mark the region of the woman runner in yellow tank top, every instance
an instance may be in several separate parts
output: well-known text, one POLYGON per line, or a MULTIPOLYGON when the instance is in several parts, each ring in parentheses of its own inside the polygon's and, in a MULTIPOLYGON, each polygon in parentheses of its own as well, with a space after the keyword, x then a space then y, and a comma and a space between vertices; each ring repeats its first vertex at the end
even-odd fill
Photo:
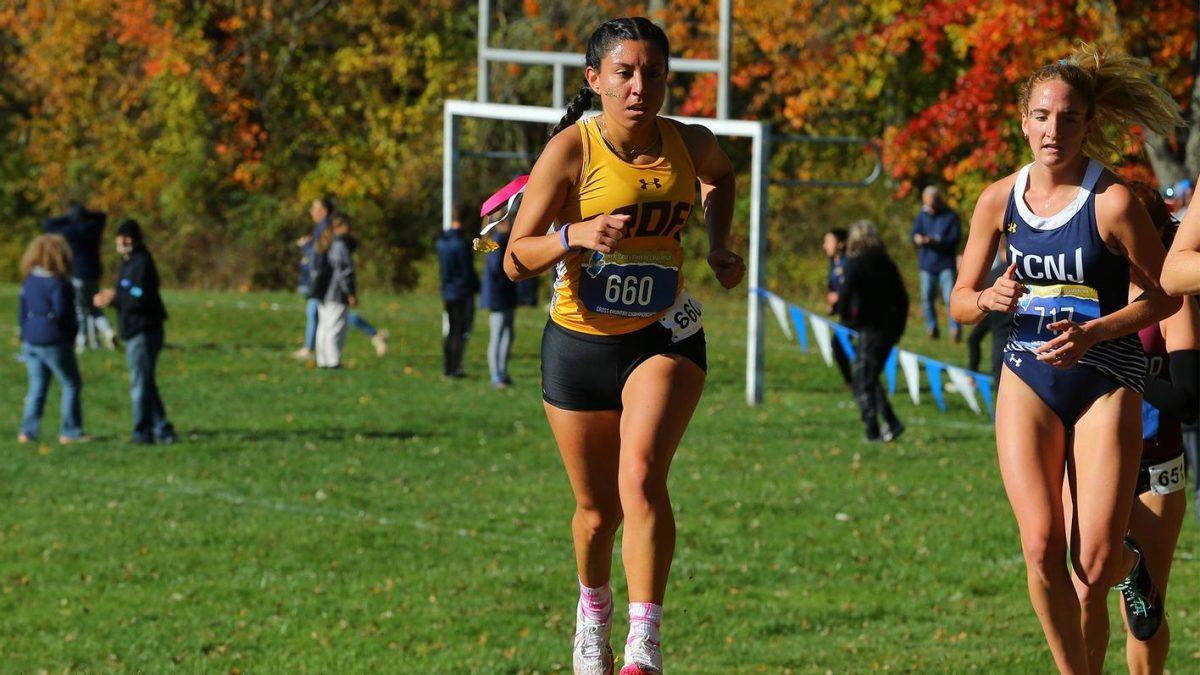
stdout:
POLYGON ((665 589, 675 545, 675 525, 667 487, 669 464, 699 400, 705 380, 706 356, 700 305, 685 292, 680 235, 693 209, 697 180, 709 239, 708 262, 724 288, 735 287, 745 274, 743 259, 726 248, 735 196, 732 166, 709 130, 657 117, 666 95, 669 43, 662 30, 645 18, 621 18, 604 23, 590 36, 586 56, 586 84, 574 98, 534 167, 507 249, 504 269, 516 281, 559 267, 551 313, 542 340, 543 403, 577 501, 572 525, 580 587, 573 660, 575 673, 609 674, 614 668, 609 637, 613 602, 609 586, 612 550, 617 528, 624 519, 623 559, 629 587, 630 628, 621 675, 662 672, 659 628, 665 589), (594 96, 601 98, 603 114, 576 124, 594 96))

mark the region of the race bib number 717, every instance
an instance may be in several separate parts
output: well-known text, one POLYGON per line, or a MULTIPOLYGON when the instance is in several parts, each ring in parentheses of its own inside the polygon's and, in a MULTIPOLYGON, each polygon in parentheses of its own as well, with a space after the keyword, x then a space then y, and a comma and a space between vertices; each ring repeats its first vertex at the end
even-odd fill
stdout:
POLYGON ((1101 317, 1097 291, 1089 286, 1054 284, 1053 285, 1031 286, 1029 293, 1020 298, 1013 326, 1013 339, 1031 351, 1057 336, 1057 332, 1048 328, 1058 320, 1068 320, 1081 324, 1101 317))

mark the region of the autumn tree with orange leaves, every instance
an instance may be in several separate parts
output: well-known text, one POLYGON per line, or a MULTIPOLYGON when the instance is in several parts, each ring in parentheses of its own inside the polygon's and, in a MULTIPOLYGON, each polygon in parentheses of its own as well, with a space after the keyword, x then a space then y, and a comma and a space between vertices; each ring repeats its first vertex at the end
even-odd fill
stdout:
MULTIPOLYGON (((336 195, 365 242, 362 256, 367 278, 405 286, 416 277, 410 262, 432 239, 440 221, 440 119, 443 99, 473 93, 474 4, 463 1, 289 0, 189 2, 166 0, 21 0, 0 5, 0 135, 7 150, 0 162, 0 218, 24 235, 36 231, 39 222, 74 196, 117 217, 136 216, 150 229, 164 272, 176 283, 283 287, 294 283, 295 252, 289 243, 310 227, 306 201, 323 194, 336 195)), ((13 253, 23 245, 23 237, 4 237, 0 254, 11 278, 13 253)))
MULTIPOLYGON (((204 285, 290 286, 296 255, 289 243, 309 226, 304 203, 320 194, 335 194, 371 246, 362 249, 366 278, 404 286, 416 279, 412 261, 423 253, 440 219, 441 113, 445 98, 475 98, 476 3, 465 0, 217 0, 201 3, 172 0, 17 0, 0 5, 0 207, 4 224, 24 236, 72 196, 119 217, 136 216, 149 227, 174 282, 204 285)), ((880 142, 890 183, 870 193, 773 190, 773 221, 807 224, 772 232, 775 251, 805 250, 811 231, 847 220, 848 214, 890 216, 903 211, 887 203, 930 181, 944 182, 960 207, 968 210, 982 186, 1027 161, 1015 107, 1017 87, 1034 68, 1066 55, 1080 39, 1145 57, 1194 123, 1200 113, 1195 65, 1197 5, 1182 1, 1082 0, 1030 3, 1007 0, 865 0, 856 3, 809 0, 734 2, 733 110, 736 117, 769 121, 779 133, 864 136, 880 142)), ((494 0, 493 45, 580 52, 593 27, 606 17, 647 13, 666 27, 676 55, 710 59, 716 55, 717 3, 700 0, 578 3, 570 0, 494 0)), ((1131 137, 1122 171, 1167 182, 1200 174, 1200 134, 1181 133, 1176 139, 1131 137)), ((494 67, 489 79, 492 101, 549 105, 549 67, 494 67)), ((465 147, 536 154, 545 140, 542 127, 471 122, 464 126, 465 147)), ((678 114, 713 115, 716 89, 712 76, 674 74, 667 109, 678 114)), ((464 194, 475 195, 528 167, 529 160, 465 158, 463 168, 464 194)), ((841 159, 801 156, 779 143, 774 158, 776 174, 825 171, 841 159)), ((23 236, 0 238, 0 275, 12 276, 23 236)), ((568 94, 582 81, 582 72, 568 70, 568 94)), ((732 143, 731 155, 744 162, 747 150, 732 143)))
MULTIPOLYGON (((1006 0, 869 0, 857 3, 831 3, 808 0, 769 0, 755 3, 735 3, 734 84, 738 93, 738 116, 774 121, 781 128, 813 134, 854 134, 881 138, 887 168, 902 195, 916 185, 934 181, 952 184, 959 199, 971 203, 982 185, 1017 168, 1029 154, 1020 135, 1016 102, 1018 86, 1035 68, 1068 55, 1077 42, 1086 41, 1147 59, 1165 87, 1173 93, 1193 122, 1200 121, 1200 107, 1191 103, 1200 93, 1196 88, 1197 4, 1178 0, 1151 3, 1095 0, 1029 3, 1006 0)), ((1148 178, 1150 164, 1162 183, 1200 174, 1200 133, 1178 139, 1131 138, 1125 172, 1148 178)), ((671 4, 661 18, 688 55, 709 58, 715 56, 716 3, 683 0, 671 4)), ((704 82, 690 91, 688 112, 712 114, 712 87, 704 82)))

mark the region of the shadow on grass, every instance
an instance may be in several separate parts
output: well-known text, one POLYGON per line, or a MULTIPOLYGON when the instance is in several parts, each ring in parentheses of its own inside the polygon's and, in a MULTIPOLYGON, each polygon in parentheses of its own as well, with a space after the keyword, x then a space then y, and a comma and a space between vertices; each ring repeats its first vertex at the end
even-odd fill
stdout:
POLYGON ((203 343, 192 343, 185 345, 174 343, 167 343, 163 349, 170 350, 202 352, 206 351, 213 352, 237 352, 250 350, 257 351, 275 351, 289 355, 296 346, 281 342, 249 342, 245 343, 231 342, 205 342, 203 343))
POLYGON ((249 429, 192 429, 184 431, 180 434, 181 438, 190 441, 202 441, 275 442, 282 441, 299 442, 373 440, 410 440, 418 437, 419 433, 409 430, 366 430, 356 429, 327 428, 323 429, 296 429, 292 430, 270 429, 261 430, 249 429))

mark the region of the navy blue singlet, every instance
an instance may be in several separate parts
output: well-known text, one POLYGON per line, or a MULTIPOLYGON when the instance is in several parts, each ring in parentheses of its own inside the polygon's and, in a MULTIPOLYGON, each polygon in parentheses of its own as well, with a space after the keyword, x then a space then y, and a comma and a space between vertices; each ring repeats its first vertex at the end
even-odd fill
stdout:
POLYGON ((1016 264, 1016 278, 1031 290, 1021 298, 1012 322, 1006 349, 1006 365, 1040 395, 1068 426, 1097 398, 1120 385, 1139 392, 1143 391, 1147 363, 1136 333, 1095 344, 1072 368, 1062 369, 1037 361, 1033 351, 1060 333, 1045 327, 1063 318, 1081 323, 1113 313, 1127 305, 1130 273, 1127 259, 1108 249, 1097 228, 1095 210, 1095 187, 1104 170, 1102 163, 1090 160, 1077 197, 1057 214, 1049 217, 1036 216, 1023 200, 1031 164, 1020 169, 1004 216, 1009 262, 1016 264), (1105 376, 1099 381, 1087 373, 1070 373, 1082 368, 1105 376))

